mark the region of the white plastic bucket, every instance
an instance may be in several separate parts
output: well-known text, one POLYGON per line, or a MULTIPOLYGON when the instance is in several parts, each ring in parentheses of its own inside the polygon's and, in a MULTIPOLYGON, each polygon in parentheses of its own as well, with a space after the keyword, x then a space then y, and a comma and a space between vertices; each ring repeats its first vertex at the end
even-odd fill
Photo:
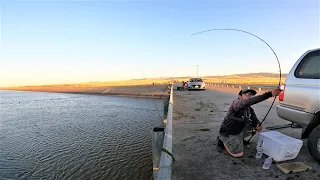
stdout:
POLYGON ((299 139, 293 138, 276 131, 270 131, 266 132, 262 132, 260 133, 259 134, 257 145, 257 151, 259 147, 262 142, 263 152, 263 153, 273 158, 277 162, 290 160, 295 159, 298 155, 303 145, 303 141, 299 139))

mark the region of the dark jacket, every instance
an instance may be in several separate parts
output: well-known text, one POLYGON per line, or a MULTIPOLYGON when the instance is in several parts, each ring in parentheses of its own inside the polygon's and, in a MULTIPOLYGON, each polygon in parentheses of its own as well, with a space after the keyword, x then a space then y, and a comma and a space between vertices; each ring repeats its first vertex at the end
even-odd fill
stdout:
POLYGON ((248 99, 238 99, 233 101, 221 126, 220 131, 219 131, 222 136, 235 135, 240 133, 243 129, 246 123, 251 123, 253 128, 255 128, 260 122, 257 117, 254 111, 250 106, 256 104, 265 100, 271 97, 272 97, 272 92, 266 92, 266 93, 252 97, 248 99))

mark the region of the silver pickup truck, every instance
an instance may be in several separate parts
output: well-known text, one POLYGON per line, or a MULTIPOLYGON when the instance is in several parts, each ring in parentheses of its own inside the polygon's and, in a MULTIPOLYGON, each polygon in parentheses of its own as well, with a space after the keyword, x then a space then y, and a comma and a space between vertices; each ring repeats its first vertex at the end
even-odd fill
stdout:
POLYGON ((277 106, 277 113, 280 118, 287 120, 302 127, 302 132, 301 139, 308 139, 308 148, 310 153, 315 160, 320 161, 320 48, 316 49, 310 50, 305 53, 299 58, 290 71, 286 78, 285 82, 283 86, 283 90, 279 96, 280 105, 277 106))

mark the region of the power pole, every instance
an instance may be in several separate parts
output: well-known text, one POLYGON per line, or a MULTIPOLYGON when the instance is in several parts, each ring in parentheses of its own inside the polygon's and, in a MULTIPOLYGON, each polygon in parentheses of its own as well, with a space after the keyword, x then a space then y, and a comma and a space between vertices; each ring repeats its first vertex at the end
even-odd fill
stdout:
POLYGON ((198 66, 200 65, 196 65, 197 67, 197 79, 198 77, 198 66))

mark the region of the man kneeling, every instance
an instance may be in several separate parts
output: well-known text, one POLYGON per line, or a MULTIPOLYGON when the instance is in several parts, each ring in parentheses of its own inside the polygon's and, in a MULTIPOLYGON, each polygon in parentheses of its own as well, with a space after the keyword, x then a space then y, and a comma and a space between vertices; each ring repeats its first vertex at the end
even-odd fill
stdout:
POLYGON ((251 89, 244 89, 240 91, 238 95, 238 99, 233 101, 221 126, 219 131, 220 135, 217 139, 218 139, 218 146, 224 147, 231 156, 236 157, 243 157, 243 149, 244 143, 243 145, 244 138, 250 135, 250 131, 254 131, 259 132, 263 129, 254 111, 250 106, 266 100, 271 97, 279 95, 281 91, 278 87, 272 91, 256 96, 256 91, 251 89))

